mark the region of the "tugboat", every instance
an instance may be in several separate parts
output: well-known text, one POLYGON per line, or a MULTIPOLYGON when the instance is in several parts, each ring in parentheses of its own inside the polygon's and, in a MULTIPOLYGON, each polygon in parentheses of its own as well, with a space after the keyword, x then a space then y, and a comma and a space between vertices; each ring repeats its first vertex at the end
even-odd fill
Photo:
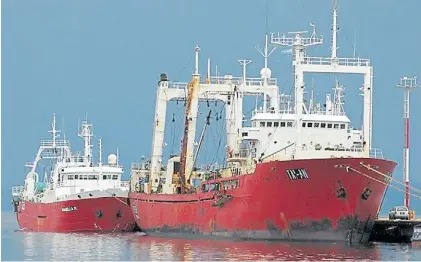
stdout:
POLYGON ((25 165, 31 169, 27 175, 23 186, 12 187, 13 204, 19 226, 22 231, 61 232, 77 232, 88 231, 111 232, 132 231, 135 227, 135 222, 128 202, 129 182, 121 180, 123 173, 123 168, 119 165, 118 153, 109 155, 107 164, 102 163, 102 140, 99 138, 99 160, 97 164, 93 163, 91 138, 93 137, 92 125, 86 121, 82 121, 81 130, 78 135, 84 139, 84 154, 72 154, 69 140, 60 139, 60 131, 56 129, 56 117, 54 113, 52 125, 52 140, 42 140, 34 161, 25 165), (50 175, 46 171, 42 181, 36 171, 39 166, 46 168, 50 167, 50 175), (50 161, 50 166, 39 164, 44 160, 50 161))

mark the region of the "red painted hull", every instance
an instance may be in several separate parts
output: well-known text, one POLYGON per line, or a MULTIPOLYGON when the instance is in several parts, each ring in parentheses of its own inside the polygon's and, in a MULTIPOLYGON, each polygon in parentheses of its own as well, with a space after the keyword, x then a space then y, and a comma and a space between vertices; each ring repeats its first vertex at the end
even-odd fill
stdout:
POLYGON ((86 231, 109 232, 134 231, 135 226, 135 222, 126 198, 102 197, 104 198, 97 198, 74 200, 65 201, 50 203, 35 203, 27 201, 19 203, 17 207, 17 220, 21 230, 28 231, 51 232, 82 232, 86 231), (69 207, 76 207, 76 210, 69 210, 69 207), (64 213, 62 208, 67 208, 64 213))
POLYGON ((259 164, 254 174, 244 175, 233 177, 240 180, 237 189, 227 189, 223 194, 233 196, 218 206, 218 194, 211 192, 181 195, 136 193, 132 191, 129 196, 135 218, 140 229, 151 234, 202 235, 216 237, 308 241, 336 241, 367 242, 382 201, 387 186, 385 177, 360 166, 360 162, 378 167, 379 172, 392 174, 397 164, 388 160, 374 159, 348 158, 277 161, 259 164), (285 170, 304 168, 308 175, 308 179, 291 180, 285 170), (338 165, 347 165, 365 174, 366 176, 341 168, 334 167, 338 165), (371 191, 366 200, 362 196, 368 187, 371 191), (342 186, 346 195, 338 191, 342 186))

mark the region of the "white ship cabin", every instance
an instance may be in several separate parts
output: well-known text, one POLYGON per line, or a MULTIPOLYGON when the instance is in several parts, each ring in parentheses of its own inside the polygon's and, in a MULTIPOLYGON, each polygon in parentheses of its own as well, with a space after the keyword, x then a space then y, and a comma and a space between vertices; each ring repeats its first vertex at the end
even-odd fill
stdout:
POLYGON ((71 158, 65 158, 56 164, 54 172, 57 175, 52 177, 57 181, 51 181, 55 187, 55 194, 58 199, 63 196, 92 191, 105 191, 109 189, 120 189, 124 191, 129 191, 129 185, 128 181, 121 182, 121 178, 124 172, 122 167, 117 162, 117 156, 111 153, 108 157, 108 163, 95 165, 91 162, 84 161, 83 157, 75 156, 71 158))
POLYGON ((53 141, 42 142, 34 162, 29 165, 32 169, 26 176, 24 187, 16 187, 12 188, 12 193, 17 202, 20 196, 25 200, 45 203, 59 201, 97 197, 108 197, 112 196, 121 197, 127 197, 129 189, 129 181, 122 181, 123 169, 118 162, 118 155, 112 154, 108 155, 108 163, 102 163, 102 147, 101 138, 99 141, 99 160, 97 164, 93 164, 91 137, 93 136, 92 129, 92 125, 84 121, 82 124, 82 130, 79 135, 85 142, 83 155, 75 154, 71 153, 69 140, 56 140, 55 119, 54 116, 53 127, 53 141), (52 159, 52 169, 49 177, 45 176, 43 182, 39 181, 39 177, 36 171, 38 163, 42 159, 52 159))
POLYGON ((281 103, 281 109, 279 113, 261 108, 257 109, 253 114, 250 127, 243 127, 240 131, 241 141, 250 142, 251 147, 252 157, 257 161, 267 161, 273 159, 323 158, 338 157, 359 157, 363 156, 363 131, 353 128, 350 120, 346 115, 343 108, 341 92, 344 91, 342 87, 337 86, 335 89, 335 97, 332 102, 330 94, 326 95, 325 107, 324 111, 319 103, 313 106, 311 101, 309 106, 304 105, 304 113, 302 116, 301 127, 300 131, 296 125, 296 116, 293 111, 290 99, 284 99, 281 103), (296 141, 300 141, 302 145, 295 145, 296 141))

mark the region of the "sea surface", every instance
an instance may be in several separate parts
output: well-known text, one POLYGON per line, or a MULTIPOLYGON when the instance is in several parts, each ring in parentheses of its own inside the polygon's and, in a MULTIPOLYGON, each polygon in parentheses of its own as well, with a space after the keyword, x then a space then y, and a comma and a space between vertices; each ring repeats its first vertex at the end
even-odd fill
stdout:
POLYGON ((2 216, 1 235, 1 260, 44 260, 62 261, 66 260, 81 261, 98 260, 105 261, 128 260, 149 261, 154 260, 175 261, 200 260, 198 261, 221 260, 227 261, 236 260, 316 260, 347 260, 351 261, 360 260, 396 260, 400 261, 421 260, 421 243, 403 244, 389 244, 375 243, 367 246, 351 247, 344 244, 308 243, 290 243, 245 241, 197 240, 162 238, 155 238, 136 233, 115 234, 77 233, 66 234, 60 233, 31 233, 17 231, 18 227, 13 212, 4 212, 2 216))

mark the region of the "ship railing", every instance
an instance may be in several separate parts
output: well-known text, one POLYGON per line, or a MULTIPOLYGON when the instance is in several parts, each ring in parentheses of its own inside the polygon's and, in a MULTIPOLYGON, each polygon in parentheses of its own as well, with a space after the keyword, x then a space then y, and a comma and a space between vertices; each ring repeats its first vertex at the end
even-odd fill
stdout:
POLYGON ((240 149, 238 150, 233 153, 233 157, 236 158, 246 158, 250 156, 250 150, 248 149, 240 149))
MULTIPOLYGON (((263 79, 261 78, 247 78, 246 77, 245 82, 243 77, 233 77, 229 75, 225 75, 227 76, 212 76, 207 83, 212 84, 234 84, 239 85, 244 84, 247 86, 263 86, 265 83, 263 79)), ((275 78, 270 78, 266 80, 267 85, 277 85, 277 79, 275 78)))
POLYGON ((138 171, 143 170, 147 170, 147 166, 146 163, 132 163, 131 166, 131 170, 138 171))
MULTIPOLYGON (((55 147, 69 147, 70 145, 70 144, 69 140, 56 140, 55 143, 55 147)), ((43 147, 53 147, 54 144, 53 140, 41 140, 40 145, 43 147)))
MULTIPOLYGON (((74 155, 72 156, 66 156, 61 158, 61 162, 66 163, 84 163, 86 158, 83 156, 74 155)), ((88 162, 92 162, 92 157, 89 157, 88 160, 88 162)))
POLYGON ((209 171, 218 170, 222 168, 223 168, 223 166, 216 163, 212 164, 203 164, 196 167, 200 170, 204 170, 209 171))
POLYGON ((130 181, 120 181, 120 187, 123 188, 129 188, 130 184, 130 181))
POLYGON ((370 156, 371 158, 384 159, 384 157, 381 149, 375 148, 371 148, 370 151, 370 156))
POLYGON ((30 161, 28 162, 26 162, 25 167, 31 167, 31 169, 34 165, 34 162, 30 161))
MULTIPOLYGON (((350 147, 339 146, 335 145, 334 147, 330 147, 322 146, 318 144, 314 145, 310 145, 312 146, 307 145, 303 145, 302 150, 305 151, 339 151, 354 152, 358 152, 360 153, 364 151, 364 150, 363 146, 358 145, 354 145, 350 147)), ((373 148, 372 147, 369 151, 369 155, 371 158, 384 159, 383 154, 381 149, 373 148)))
POLYGON ((168 87, 170 88, 181 89, 186 89, 188 85, 188 83, 184 82, 169 81, 168 83, 168 87))
POLYGON ((324 57, 305 57, 303 63, 301 64, 316 65, 333 65, 331 64, 346 66, 370 66, 370 60, 368 59, 356 58, 335 58, 335 59, 324 57))
POLYGON ((338 151, 357 152, 363 152, 363 148, 362 146, 354 145, 350 147, 346 147, 341 145, 327 146, 316 143, 316 144, 309 145, 305 144, 304 143, 300 150, 307 151, 338 151))
MULTIPOLYGON (((325 111, 319 111, 317 112, 313 112, 303 115, 325 115, 340 116, 344 116, 347 114, 344 112, 338 112, 334 114, 330 113, 329 114, 325 111)), ((270 114, 275 114, 276 112, 276 111, 270 108, 267 108, 265 111, 263 108, 259 108, 252 111, 252 116, 254 116, 257 114, 263 113, 270 114)), ((279 113, 282 114, 294 114, 293 103, 290 107, 290 109, 284 108, 279 109, 279 113)))
POLYGON ((53 152, 43 151, 41 154, 41 158, 48 159, 54 158, 54 159, 59 157, 61 154, 61 152, 56 152, 58 153, 53 152))
POLYGON ((24 190, 24 186, 13 186, 12 189, 12 196, 13 196, 17 197, 21 195, 24 190))
MULTIPOLYGON (((228 84, 241 85, 243 84, 247 86, 264 86, 265 82, 264 79, 260 78, 246 78, 244 82, 243 77, 219 76, 218 77, 214 76, 208 79, 205 83, 206 84, 228 84)), ((188 85, 189 84, 185 82, 169 81, 168 83, 168 87, 170 88, 181 89, 186 89, 188 85)), ((270 86, 271 85, 277 85, 277 79, 275 78, 270 78, 266 80, 266 84, 270 86)))
MULTIPOLYGON (((55 187, 57 188, 76 187, 83 187, 83 185, 81 184, 77 184, 72 180, 70 181, 58 181, 55 187)), ((120 188, 124 187, 128 188, 130 184, 130 181, 118 181, 116 180, 112 183, 107 185, 107 187, 112 188, 120 188)), ((95 187, 95 185, 91 185, 91 186, 95 187)), ((82 180, 85 181, 87 180, 82 180)), ((99 185, 98 183, 97 186, 99 185)))

